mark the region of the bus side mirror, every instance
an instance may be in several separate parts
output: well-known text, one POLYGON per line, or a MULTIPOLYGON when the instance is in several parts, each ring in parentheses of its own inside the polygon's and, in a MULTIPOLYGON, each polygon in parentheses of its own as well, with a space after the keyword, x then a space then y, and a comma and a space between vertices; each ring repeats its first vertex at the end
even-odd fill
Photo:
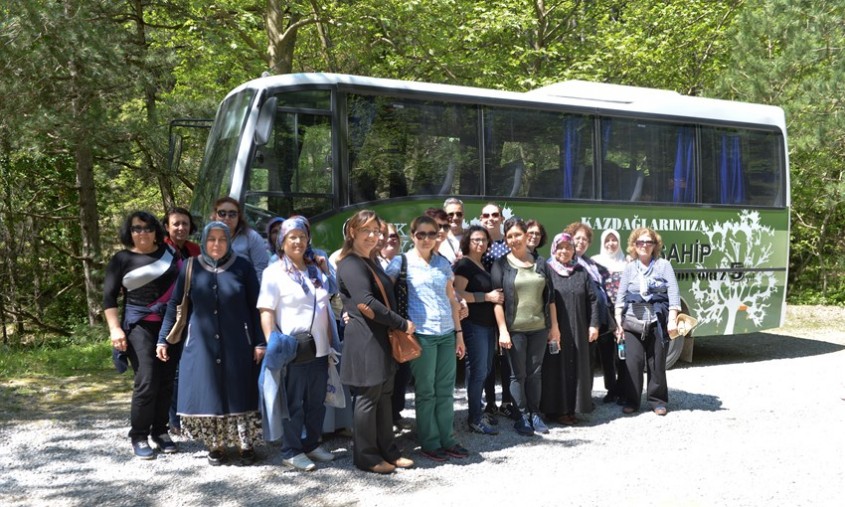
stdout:
POLYGON ((254 143, 259 146, 265 145, 269 142, 270 136, 273 130, 274 123, 277 107, 277 99, 274 95, 264 102, 260 110, 255 129, 254 139, 254 143))

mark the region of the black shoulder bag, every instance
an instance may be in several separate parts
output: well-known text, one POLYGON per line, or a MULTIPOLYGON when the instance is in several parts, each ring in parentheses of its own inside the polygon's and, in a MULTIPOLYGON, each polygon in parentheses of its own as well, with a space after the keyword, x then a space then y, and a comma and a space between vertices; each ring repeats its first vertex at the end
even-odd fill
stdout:
POLYGON ((316 344, 313 336, 311 332, 312 329, 316 311, 316 289, 314 292, 314 302, 312 312, 311 323, 307 331, 294 334, 293 336, 297 341, 297 353, 292 363, 296 364, 309 362, 316 359, 316 344))
POLYGON ((401 254, 401 264, 400 271, 394 285, 394 290, 396 301, 396 313, 406 319, 408 318, 408 296, 407 273, 407 258, 405 254, 401 254))

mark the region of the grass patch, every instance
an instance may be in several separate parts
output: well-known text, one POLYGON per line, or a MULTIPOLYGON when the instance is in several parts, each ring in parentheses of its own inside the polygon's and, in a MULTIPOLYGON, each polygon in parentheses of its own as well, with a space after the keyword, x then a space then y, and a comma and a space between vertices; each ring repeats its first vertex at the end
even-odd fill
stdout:
POLYGON ((11 421, 44 418, 72 419, 81 413, 106 413, 125 410, 132 391, 133 377, 131 370, 121 375, 116 372, 111 361, 111 346, 107 341, 99 340, 85 343, 70 343, 36 346, 5 347, 0 354, 0 426, 11 421))
POLYGON ((6 347, 0 355, 0 380, 24 377, 67 377, 108 371, 113 368, 111 357, 111 348, 110 343, 103 341, 84 343, 76 343, 58 347, 6 347))

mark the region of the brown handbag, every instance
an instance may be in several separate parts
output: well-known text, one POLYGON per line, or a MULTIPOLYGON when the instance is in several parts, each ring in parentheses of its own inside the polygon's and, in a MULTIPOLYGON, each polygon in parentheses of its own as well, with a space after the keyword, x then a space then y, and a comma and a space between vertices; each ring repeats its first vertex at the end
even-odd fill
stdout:
MULTIPOLYGON (((418 341, 414 335, 398 329, 388 329, 388 336, 391 346, 392 355, 395 361, 399 363, 404 363, 417 358, 421 356, 422 349, 418 341)), ((390 304, 385 290, 377 274, 372 268, 368 266, 382 294, 386 306, 390 311, 390 304)))
POLYGON ((193 258, 189 258, 186 270, 185 285, 182 301, 176 308, 176 320, 173 326, 167 336, 166 341, 171 344, 176 344, 180 342, 182 338, 184 329, 187 323, 190 302, 189 298, 193 264, 193 258))

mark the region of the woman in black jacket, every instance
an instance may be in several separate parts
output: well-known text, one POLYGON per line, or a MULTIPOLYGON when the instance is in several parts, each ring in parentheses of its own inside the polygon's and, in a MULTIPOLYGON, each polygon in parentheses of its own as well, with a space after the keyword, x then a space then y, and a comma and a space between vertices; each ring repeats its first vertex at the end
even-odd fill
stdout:
POLYGON ((344 333, 344 343, 340 374, 342 383, 351 386, 355 396, 353 440, 353 462, 360 469, 377 473, 391 473, 397 468, 411 468, 414 461, 401 457, 393 433, 392 406, 391 398, 396 367, 387 334, 389 329, 402 329, 409 333, 415 332, 415 325, 387 307, 396 308, 392 282, 377 262, 369 256, 378 243, 382 223, 373 211, 361 210, 348 221, 344 243, 339 258, 337 272, 344 312, 349 316, 344 333), (388 298, 385 302, 379 282, 388 298))
POLYGON ((539 414, 542 379, 541 370, 547 342, 560 343, 560 332, 558 326, 551 280, 545 260, 539 256, 535 259, 527 247, 526 226, 520 217, 512 217, 504 223, 505 239, 511 252, 494 262, 491 274, 494 289, 503 289, 504 303, 495 305, 494 311, 499 331, 499 342, 501 347, 506 350, 511 368, 510 390, 520 414, 514 426, 517 432, 524 435, 532 435, 536 432, 549 433, 539 414))

